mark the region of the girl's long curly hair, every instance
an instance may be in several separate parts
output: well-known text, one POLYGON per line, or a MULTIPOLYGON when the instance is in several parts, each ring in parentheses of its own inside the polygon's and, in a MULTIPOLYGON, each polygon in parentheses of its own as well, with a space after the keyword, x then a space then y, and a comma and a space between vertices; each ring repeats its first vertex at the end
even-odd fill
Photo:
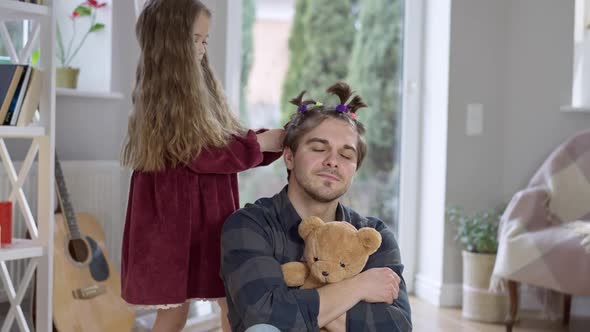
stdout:
POLYGON ((206 147, 224 147, 234 135, 244 135, 247 131, 240 123, 235 115, 229 110, 224 93, 209 64, 207 53, 198 64, 195 44, 193 40, 193 25, 201 13, 211 18, 211 11, 198 0, 148 0, 136 24, 136 35, 141 49, 141 53, 136 72, 136 82, 132 97, 133 110, 129 118, 127 136, 122 151, 122 165, 139 171, 158 171, 168 167, 174 167, 187 163, 194 158, 206 147))

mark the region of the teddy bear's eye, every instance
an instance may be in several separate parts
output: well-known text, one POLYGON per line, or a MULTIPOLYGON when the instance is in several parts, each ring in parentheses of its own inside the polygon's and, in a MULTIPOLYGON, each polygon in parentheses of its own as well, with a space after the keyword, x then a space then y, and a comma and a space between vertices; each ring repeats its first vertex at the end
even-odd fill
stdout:
POLYGON ((316 262, 320 260, 319 259, 318 257, 314 257, 314 261, 316 262))
POLYGON ((345 264, 341 262, 340 265, 343 269, 344 268, 347 266, 345 264))

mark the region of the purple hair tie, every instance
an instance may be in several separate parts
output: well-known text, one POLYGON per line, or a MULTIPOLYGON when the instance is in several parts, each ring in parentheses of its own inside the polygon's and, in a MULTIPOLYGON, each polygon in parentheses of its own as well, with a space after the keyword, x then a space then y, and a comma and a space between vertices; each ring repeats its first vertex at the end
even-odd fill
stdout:
POLYGON ((307 111, 307 105, 303 104, 298 107, 298 112, 303 113, 307 111))
POLYGON ((338 106, 337 104, 336 111, 340 113, 345 113, 349 111, 348 106, 344 104, 339 104, 338 106))

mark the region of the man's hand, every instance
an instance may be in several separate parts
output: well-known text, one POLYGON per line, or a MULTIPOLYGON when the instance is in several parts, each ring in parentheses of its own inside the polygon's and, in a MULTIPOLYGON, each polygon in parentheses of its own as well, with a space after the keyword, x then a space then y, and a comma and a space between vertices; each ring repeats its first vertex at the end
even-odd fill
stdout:
POLYGON ((360 300, 370 303, 385 303, 392 304, 395 299, 397 299, 399 292, 399 286, 401 279, 396 273, 389 268, 372 268, 354 277, 355 289, 357 290, 360 300))

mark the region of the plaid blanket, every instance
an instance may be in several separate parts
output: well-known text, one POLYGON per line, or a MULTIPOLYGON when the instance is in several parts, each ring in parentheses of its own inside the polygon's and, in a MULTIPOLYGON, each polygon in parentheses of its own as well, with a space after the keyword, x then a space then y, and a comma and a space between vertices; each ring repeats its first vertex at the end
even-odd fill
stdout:
POLYGON ((575 135, 555 149, 532 178, 527 187, 516 194, 509 203, 501 219, 499 231, 499 246, 490 287, 492 291, 504 290, 506 280, 513 280, 563 293, 590 296, 590 283, 588 279, 590 272, 590 129, 575 135))

